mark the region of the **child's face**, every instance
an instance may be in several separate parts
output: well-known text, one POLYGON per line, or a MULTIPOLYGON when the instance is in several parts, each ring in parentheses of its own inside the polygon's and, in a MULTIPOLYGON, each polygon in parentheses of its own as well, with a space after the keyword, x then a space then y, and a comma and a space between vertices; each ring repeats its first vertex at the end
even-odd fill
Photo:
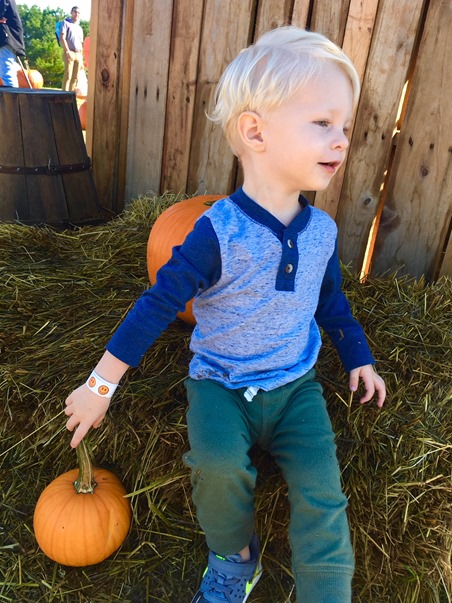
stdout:
POLYGON ((321 190, 326 188, 344 160, 349 143, 347 132, 351 125, 353 109, 353 95, 350 81, 343 71, 334 64, 325 63, 322 67, 320 74, 280 107, 263 115, 262 136, 265 143, 266 180, 271 179, 270 185, 282 186, 286 193, 290 193, 298 191, 321 190))

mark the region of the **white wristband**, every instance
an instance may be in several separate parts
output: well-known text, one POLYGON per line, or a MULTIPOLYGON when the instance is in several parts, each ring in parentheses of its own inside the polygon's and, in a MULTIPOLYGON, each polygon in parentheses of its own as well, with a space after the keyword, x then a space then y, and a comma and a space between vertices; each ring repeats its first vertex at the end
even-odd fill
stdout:
POLYGON ((110 398, 112 397, 118 385, 118 384, 111 383, 105 380, 101 377, 94 371, 93 371, 87 381, 86 384, 90 390, 94 392, 98 395, 103 397, 110 398))

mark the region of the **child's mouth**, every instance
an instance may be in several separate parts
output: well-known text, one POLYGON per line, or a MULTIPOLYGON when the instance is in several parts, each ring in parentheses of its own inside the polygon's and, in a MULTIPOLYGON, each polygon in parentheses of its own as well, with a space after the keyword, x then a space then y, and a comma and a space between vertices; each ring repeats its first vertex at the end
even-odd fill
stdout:
POLYGON ((324 168, 330 173, 335 173, 335 172, 340 165, 340 161, 335 161, 331 162, 319 162, 319 166, 320 165, 324 168))

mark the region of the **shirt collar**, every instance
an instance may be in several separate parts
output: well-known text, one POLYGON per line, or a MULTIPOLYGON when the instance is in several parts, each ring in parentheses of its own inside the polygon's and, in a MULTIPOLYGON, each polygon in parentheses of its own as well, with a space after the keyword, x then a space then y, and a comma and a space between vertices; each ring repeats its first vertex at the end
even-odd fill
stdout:
POLYGON ((285 233, 291 232, 294 235, 299 233, 307 227, 311 214, 311 208, 308 201, 301 193, 299 197, 299 202, 302 207, 302 211, 297 215, 287 227, 269 212, 253 200, 244 192, 242 186, 230 196, 230 198, 249 218, 261 224, 274 232, 278 239, 282 240, 285 233))

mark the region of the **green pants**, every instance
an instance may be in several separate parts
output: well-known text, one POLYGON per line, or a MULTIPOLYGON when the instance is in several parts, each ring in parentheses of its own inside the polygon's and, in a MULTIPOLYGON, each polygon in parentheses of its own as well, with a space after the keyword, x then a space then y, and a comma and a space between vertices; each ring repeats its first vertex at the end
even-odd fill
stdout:
POLYGON ((342 492, 333 431, 320 385, 314 381, 315 371, 311 370, 308 374, 289 384, 269 392, 259 391, 250 403, 244 397, 245 389, 231 390, 214 381, 186 379, 189 407, 187 418, 190 450, 183 458, 192 471, 193 498, 199 523, 205 534, 209 548, 222 555, 237 553, 249 544, 254 530, 254 491, 257 473, 249 457, 250 448, 256 444, 271 453, 281 469, 287 484, 291 511, 289 532, 298 603, 349 603, 351 599, 351 584, 354 562, 346 513, 347 500, 342 492))

